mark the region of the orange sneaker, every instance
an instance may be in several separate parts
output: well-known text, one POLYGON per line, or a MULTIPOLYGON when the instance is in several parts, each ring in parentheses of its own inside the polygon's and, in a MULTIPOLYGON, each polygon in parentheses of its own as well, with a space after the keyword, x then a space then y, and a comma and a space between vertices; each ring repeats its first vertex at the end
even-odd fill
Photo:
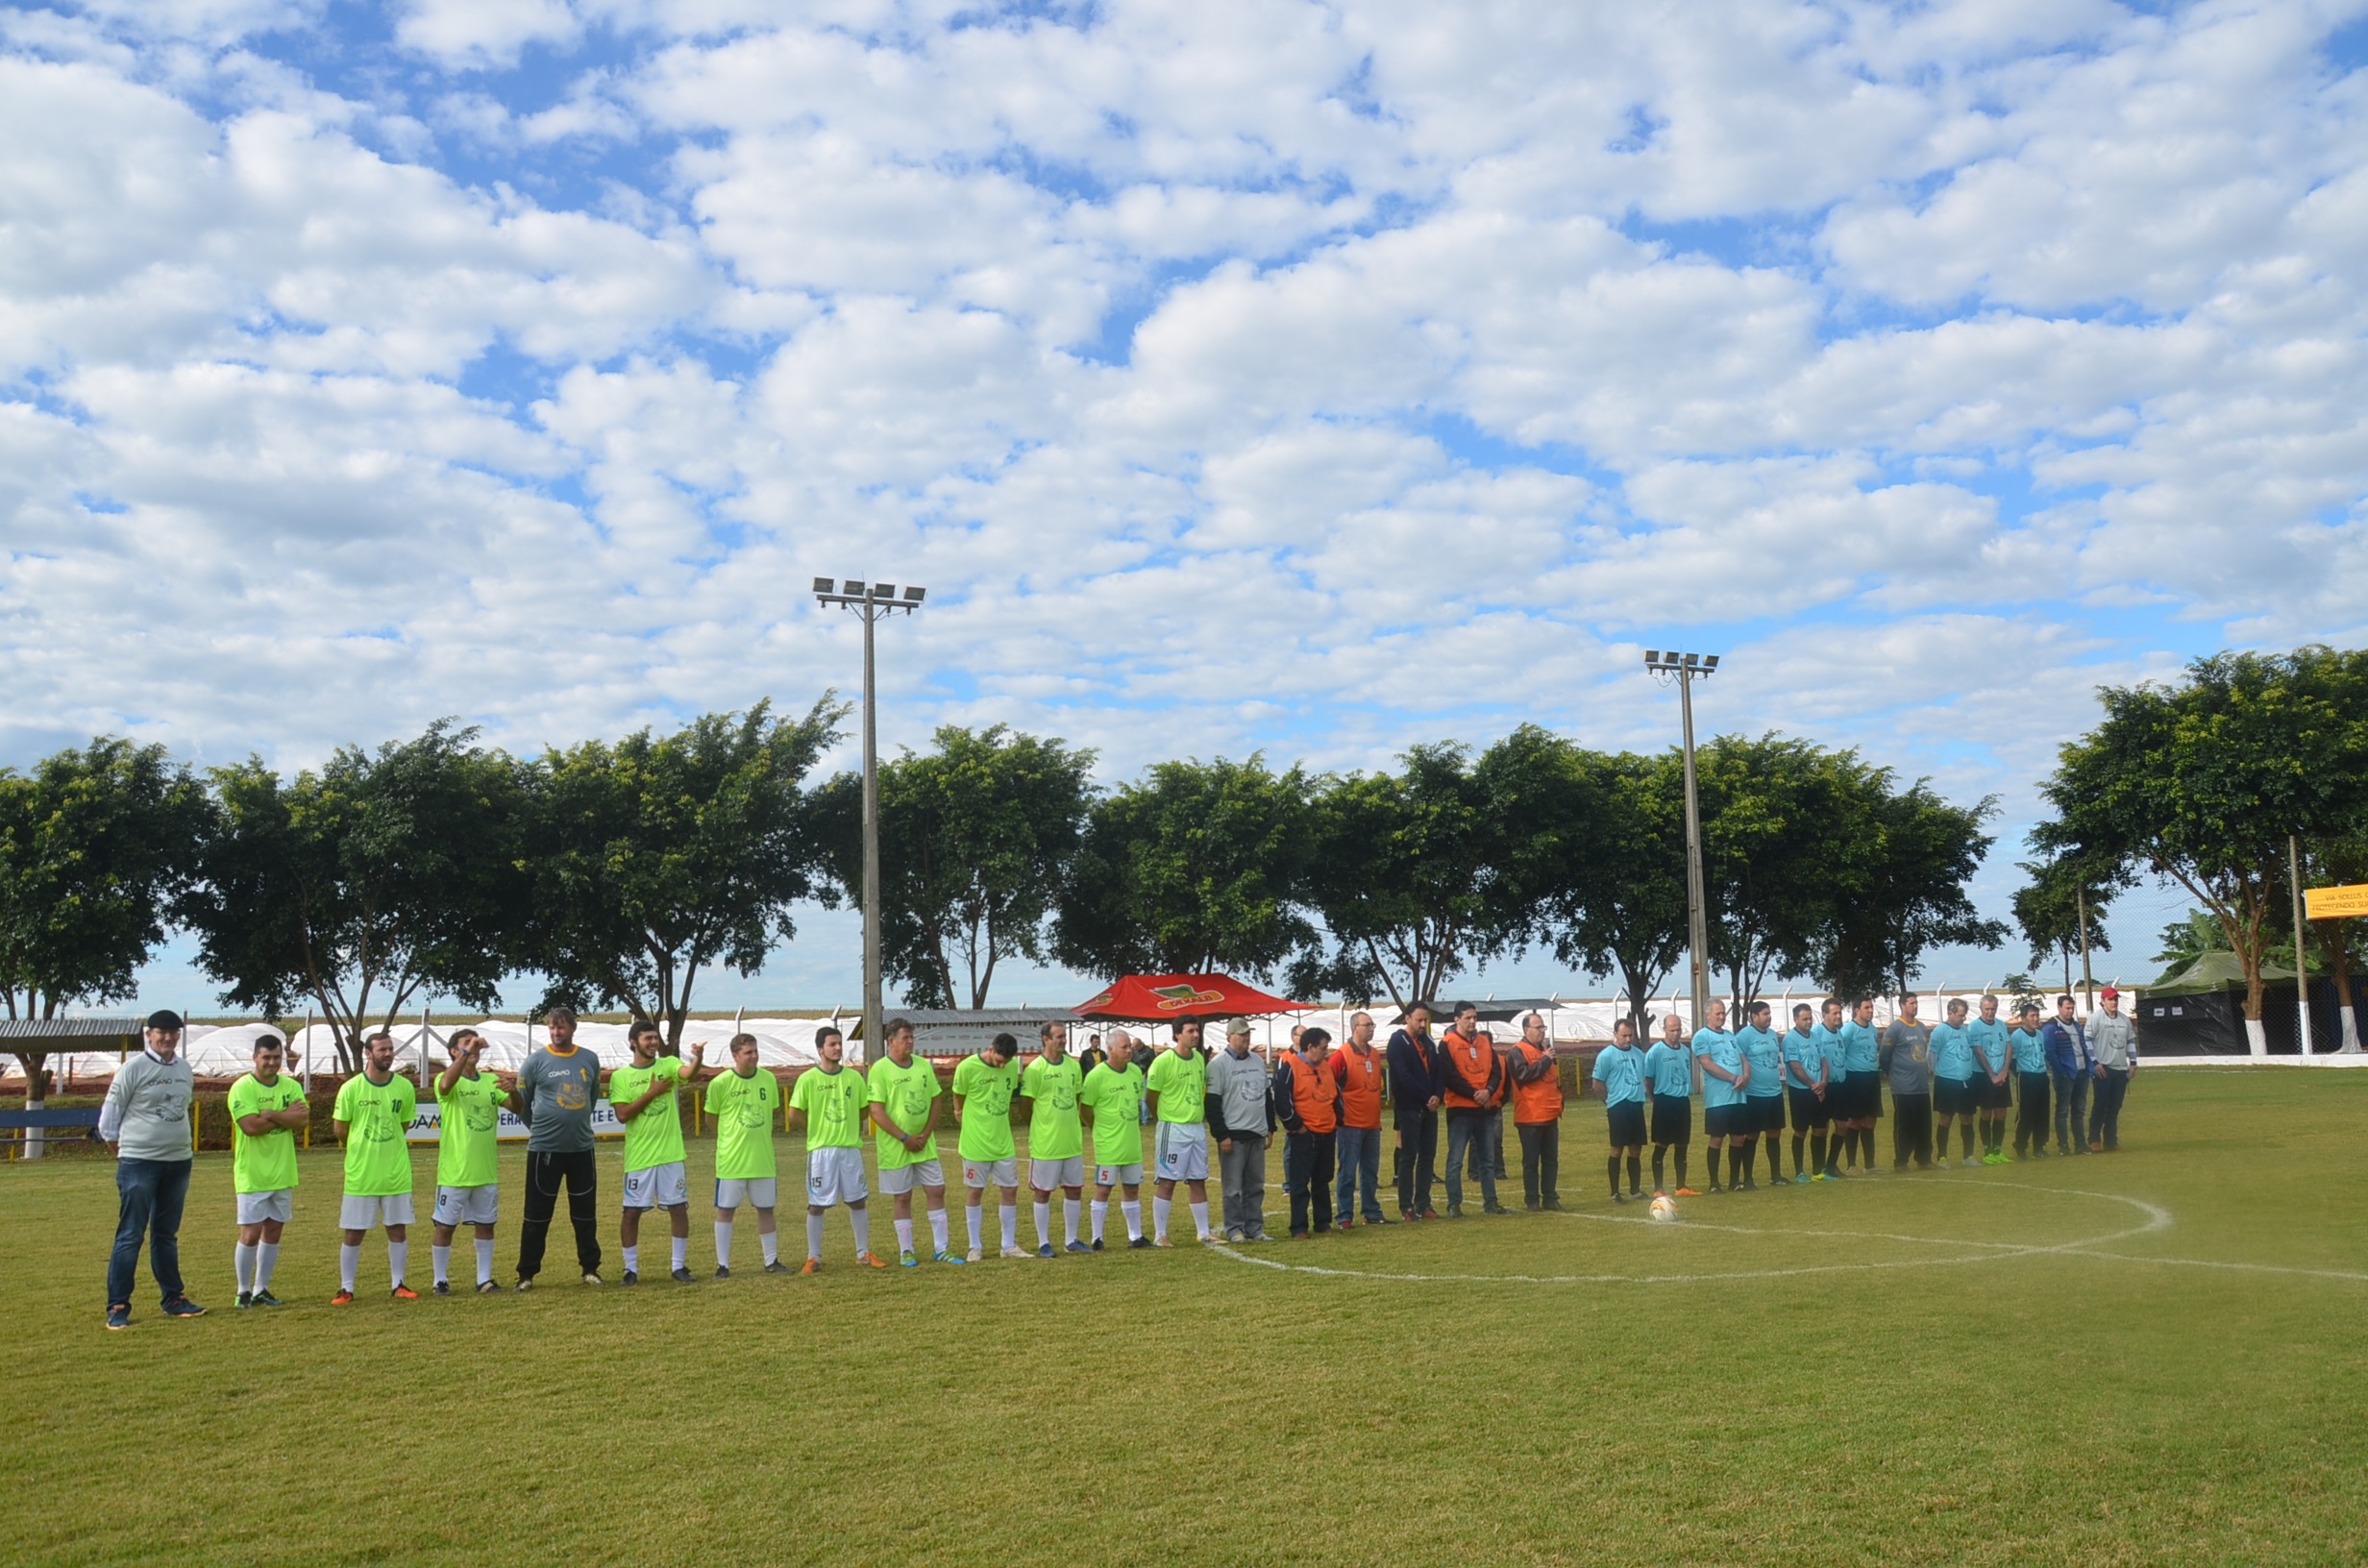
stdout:
POLYGON ((1690 1187, 1682 1186, 1674 1191, 1676 1196, 1699 1196, 1699 1192, 1690 1187))
POLYGON ((821 1268, 821 1262, 819 1259, 809 1257, 804 1262, 800 1271, 801 1275, 812 1275, 818 1273, 821 1268))
POLYGON ((354 1291, 348 1289, 340 1288, 333 1297, 331 1303, 332 1307, 349 1305, 353 1303, 355 1299, 354 1291))
POLYGON ((420 1299, 418 1293, 410 1288, 406 1285, 397 1285, 392 1287, 391 1294, 394 1299, 407 1301, 420 1299))
POLYGON ((869 1250, 858 1254, 858 1263, 876 1268, 883 1269, 888 1266, 883 1261, 869 1250))

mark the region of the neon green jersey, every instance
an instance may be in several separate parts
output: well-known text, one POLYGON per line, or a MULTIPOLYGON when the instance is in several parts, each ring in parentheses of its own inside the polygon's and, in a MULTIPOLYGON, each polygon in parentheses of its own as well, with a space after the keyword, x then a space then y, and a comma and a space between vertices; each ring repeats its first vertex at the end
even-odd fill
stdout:
POLYGON ((1078 1105, 1083 1074, 1075 1059, 1065 1056, 1057 1065, 1040 1055, 1028 1063, 1022 1075, 1021 1092, 1029 1098, 1031 1107, 1029 1144, 1032 1159, 1064 1159, 1082 1154, 1082 1132, 1078 1105))
POLYGON ((676 1088, 681 1080, 682 1065, 678 1057, 664 1056, 646 1067, 628 1066, 617 1068, 611 1074, 608 1094, 611 1106, 623 1106, 638 1098, 656 1081, 669 1086, 626 1126, 624 1168, 628 1173, 684 1160, 684 1147, 676 1088))
POLYGON ((1146 1090, 1145 1073, 1130 1061, 1122 1071, 1115 1071, 1106 1061, 1085 1075, 1080 1091, 1080 1104, 1092 1111, 1095 1164, 1120 1165, 1140 1164, 1144 1158, 1140 1115, 1146 1090))
POLYGON ((306 1099, 300 1085, 284 1072, 265 1086, 252 1071, 238 1079, 228 1093, 228 1109, 233 1121, 234 1191, 241 1193, 275 1191, 296 1188, 299 1178, 293 1129, 281 1127, 257 1137, 246 1133, 236 1125, 243 1116, 283 1111, 306 1099))
MULTIPOLYGON (((940 1085, 934 1066, 916 1055, 905 1067, 899 1067, 892 1059, 884 1057, 869 1068, 869 1103, 882 1106, 895 1124, 910 1135, 928 1123, 940 1085)), ((897 1168, 939 1158, 933 1129, 920 1151, 911 1150, 884 1131, 876 1130, 876 1164, 883 1169, 897 1168)))
POLYGON ((819 1066, 802 1073, 794 1081, 789 1104, 806 1115, 805 1142, 808 1148, 859 1148, 870 1089, 863 1073, 843 1066, 835 1071, 819 1066))
POLYGON ((1208 1059, 1196 1050, 1189 1055, 1172 1048, 1158 1056, 1148 1073, 1146 1088, 1161 1095, 1156 1112, 1157 1119, 1164 1122, 1206 1124, 1205 1095, 1208 1059))
POLYGON ((952 1092, 962 1103, 962 1119, 958 1146, 959 1156, 968 1163, 1014 1159, 1016 1152, 1009 1115, 1011 1102, 1018 1089, 1021 1071, 1016 1061, 1007 1061, 999 1067, 988 1066, 982 1054, 969 1057, 958 1066, 952 1081, 952 1092))
POLYGON ((776 1076, 760 1067, 744 1077, 734 1067, 708 1082, 703 1108, 715 1119, 716 1175, 719 1180, 771 1179, 777 1176, 777 1166, 772 1129, 781 1104, 781 1089, 776 1076))
POLYGON ((382 1196, 411 1192, 412 1169, 407 1139, 407 1127, 416 1115, 417 1092, 410 1080, 397 1076, 382 1084, 372 1084, 364 1074, 349 1078, 339 1090, 333 1108, 333 1119, 348 1124, 345 1147, 345 1192, 357 1196, 382 1196))
POLYGON ((435 1178, 439 1186, 464 1188, 490 1185, 498 1180, 498 1135, 500 1111, 506 1095, 492 1073, 484 1072, 457 1077, 450 1090, 437 1093, 440 1110, 440 1138, 435 1178))

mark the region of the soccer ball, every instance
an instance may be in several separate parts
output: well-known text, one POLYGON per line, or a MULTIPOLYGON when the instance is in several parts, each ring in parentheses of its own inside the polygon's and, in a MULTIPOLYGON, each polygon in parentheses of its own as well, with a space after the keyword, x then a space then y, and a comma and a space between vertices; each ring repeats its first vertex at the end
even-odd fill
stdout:
POLYGON ((1656 1195, 1649 1206, 1649 1213, 1651 1221, 1665 1223, 1675 1222, 1678 1216, 1677 1207, 1667 1195, 1656 1195))

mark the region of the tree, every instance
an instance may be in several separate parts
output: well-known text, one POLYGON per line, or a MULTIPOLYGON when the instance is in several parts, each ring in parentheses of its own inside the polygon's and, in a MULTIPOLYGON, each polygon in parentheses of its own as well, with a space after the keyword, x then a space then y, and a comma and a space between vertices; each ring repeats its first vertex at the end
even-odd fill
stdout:
POLYGON ((1811 968, 1821 984, 1843 994, 1905 990, 1920 970, 1923 955, 1936 945, 1997 946, 2009 934, 2005 923, 1980 916, 1966 891, 1993 840, 1981 829, 1997 812, 1994 796, 1962 808, 1940 798, 1922 778, 1904 790, 1889 788, 1890 772, 1881 769, 1873 775, 1887 786, 1867 823, 1866 873, 1813 948, 1811 968))
MULTIPOLYGON (((985 1006, 998 964, 1012 954, 1040 962, 1047 954, 1046 927, 1076 851, 1092 794, 1088 776, 1095 753, 995 726, 976 732, 956 725, 939 728, 931 753, 907 754, 879 768, 883 972, 900 983, 907 1004, 922 1007, 985 1006)), ((843 889, 857 896, 862 886, 861 776, 848 772, 821 791, 831 871, 843 889)))
POLYGON ((522 854, 523 799, 517 765, 504 753, 475 747, 476 730, 439 721, 414 741, 385 744, 375 753, 345 747, 320 770, 284 780, 258 758, 211 772, 216 810, 202 852, 202 880, 183 902, 182 919, 200 938, 199 967, 222 985, 226 1004, 284 1016, 297 996, 310 997, 332 1027, 343 1070, 358 1070, 360 1039, 369 1028, 389 1027, 414 998, 446 994, 473 1007, 491 1008, 517 952, 518 925, 528 888, 522 854))
POLYGON ((2310 646, 2288 654, 2223 653, 2193 661, 2181 684, 2099 689, 2107 718, 2096 729, 2061 747, 2058 769, 2042 789, 2057 816, 2035 831, 2032 842, 2043 851, 2155 872, 2177 882, 2217 921, 2245 976, 2247 1033, 2257 1053, 2264 1049, 2261 966, 2283 922, 2273 919, 2284 903, 2288 836, 2337 836, 2358 821, 2368 761, 2368 655, 2310 646))
POLYGON ((670 1048, 678 1044, 697 975, 717 962, 745 976, 757 971, 774 943, 794 937, 791 905, 807 897, 834 898, 826 882, 820 813, 802 781, 836 736, 847 708, 827 695, 800 720, 775 719, 762 701, 746 714, 709 714, 660 739, 646 728, 614 744, 595 740, 545 755, 529 773, 533 907, 526 952, 550 981, 545 1002, 620 1004, 663 1025, 670 1048))
MULTIPOLYGON (((52 1018, 72 1004, 120 1000, 133 994, 136 972, 162 940, 170 913, 195 872, 208 815, 206 796, 185 766, 171 764, 162 747, 100 736, 85 749, 66 748, 41 761, 28 776, 0 771, 0 1001, 10 1018, 52 1018)), ((42 1106, 50 1085, 45 1051, 13 1052, 26 1075, 28 1108, 42 1106)), ((27 1156, 39 1153, 38 1139, 28 1139, 27 1156)))
POLYGON ((1682 758, 1676 751, 1651 756, 1601 753, 1571 747, 1565 757, 1568 775, 1562 789, 1540 797, 1540 818, 1558 829, 1540 841, 1560 845, 1560 852, 1524 877, 1533 919, 1531 931, 1567 966, 1617 977, 1639 1034, 1646 1032, 1648 1005, 1687 947, 1688 930, 1682 758))
POLYGON ((2072 961, 2082 946, 2084 911, 2087 947, 2093 952, 2110 950, 2101 918, 2122 884, 2115 868, 2097 869, 2069 858, 2017 864, 2031 880, 2013 895, 2012 911, 2016 924, 2030 947, 2030 964, 2035 968, 2053 958, 2061 960, 2064 994, 2072 992, 2072 961))
MULTIPOLYGON (((2368 926, 2356 918, 2310 919, 2310 940, 2322 956, 2336 992, 2343 1051, 2356 1052, 2360 1047, 2353 976, 2368 964, 2368 926)), ((2345 886, 2368 882, 2368 827, 2318 837, 2305 846, 2305 874, 2312 886, 2345 886)))
POLYGON ((1318 934, 1304 913, 1304 887, 1313 850, 1309 779, 1298 767, 1277 774, 1256 754, 1243 762, 1167 761, 1094 803, 1056 918, 1053 950, 1061 963, 1097 975, 1223 970, 1265 981, 1285 959, 1314 943, 1318 934))

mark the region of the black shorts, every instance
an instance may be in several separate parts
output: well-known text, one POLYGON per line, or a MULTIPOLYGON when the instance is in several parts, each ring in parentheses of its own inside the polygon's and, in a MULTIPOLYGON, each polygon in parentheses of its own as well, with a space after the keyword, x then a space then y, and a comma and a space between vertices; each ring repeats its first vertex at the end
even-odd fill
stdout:
POLYGON ((1657 1144, 1690 1144, 1692 1129, 1692 1102, 1689 1095, 1667 1095, 1656 1093, 1652 1097, 1651 1125, 1651 1141, 1657 1144))
POLYGON ((1934 1111, 1938 1115, 1973 1115, 1980 1108, 1980 1098, 1974 1081, 1936 1077, 1933 1087, 1934 1111))
POLYGON ((2000 1110, 2010 1109, 2013 1103, 2013 1091, 2010 1079, 2002 1082, 1984 1075, 1976 1080, 1982 1097, 1982 1103, 1986 1109, 2000 1110))
POLYGON ((2015 1075, 2019 1081, 2021 1103, 2027 1106, 2045 1101, 2049 1096, 2051 1085, 2050 1074, 2044 1069, 2035 1072, 2023 1071, 2015 1075))
POLYGON ((1753 1130, 1764 1133, 1782 1133, 1786 1126, 1785 1105, 1783 1093, 1752 1095, 1746 1102, 1750 1109, 1753 1130))
POLYGON ((1713 1106, 1705 1104, 1703 1115, 1703 1125, 1706 1136, 1714 1140, 1741 1135, 1749 1130, 1745 1120, 1746 1107, 1740 1104, 1732 1104, 1713 1106))
POLYGON ((1788 1087, 1787 1092, 1791 1102, 1791 1125, 1796 1131, 1822 1130, 1830 1125, 1834 1113, 1827 1099, 1821 1098, 1811 1089, 1795 1084, 1788 1087))
POLYGON ((1837 1112, 1854 1120, 1877 1120, 1882 1115, 1882 1081, 1879 1073, 1872 1071, 1854 1071, 1846 1074, 1845 1085, 1846 1112, 1837 1112))
POLYGON ((1616 1149, 1640 1148, 1647 1141, 1645 1109, 1642 1101, 1627 1101, 1607 1106, 1610 1147, 1616 1149))

